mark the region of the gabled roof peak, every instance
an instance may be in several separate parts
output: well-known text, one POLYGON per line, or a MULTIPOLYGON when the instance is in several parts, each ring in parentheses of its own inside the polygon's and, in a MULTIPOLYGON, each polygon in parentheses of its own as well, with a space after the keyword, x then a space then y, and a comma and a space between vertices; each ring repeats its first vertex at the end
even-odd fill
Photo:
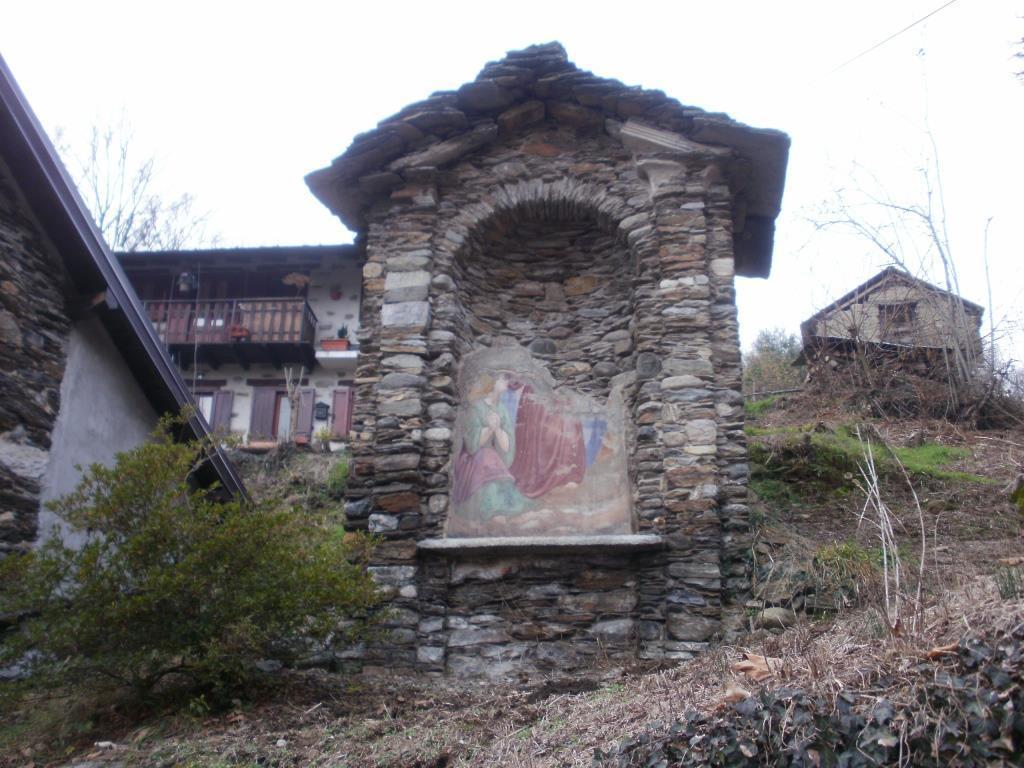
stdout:
POLYGON ((889 280, 897 280, 929 293, 955 298, 961 302, 967 310, 978 313, 979 317, 984 311, 984 307, 961 297, 912 274, 904 268, 891 264, 847 293, 816 312, 801 324, 802 332, 813 334, 813 324, 827 314, 868 296, 878 290, 889 280))
MULTIPOLYGON (((496 140, 498 136, 516 133, 547 118, 582 131, 605 132, 616 138, 623 123, 630 121, 673 133, 704 145, 725 147, 749 161, 751 172, 745 191, 749 218, 771 224, 780 210, 790 138, 780 131, 751 128, 720 114, 686 106, 660 91, 625 85, 617 80, 599 77, 572 64, 562 44, 552 41, 509 53, 502 59, 487 63, 474 80, 453 91, 440 91, 380 121, 375 128, 356 136, 346 151, 328 166, 305 177, 314 194, 353 231, 363 229, 365 209, 422 167, 443 168, 496 140)), ((766 246, 770 265, 770 238, 766 246)))

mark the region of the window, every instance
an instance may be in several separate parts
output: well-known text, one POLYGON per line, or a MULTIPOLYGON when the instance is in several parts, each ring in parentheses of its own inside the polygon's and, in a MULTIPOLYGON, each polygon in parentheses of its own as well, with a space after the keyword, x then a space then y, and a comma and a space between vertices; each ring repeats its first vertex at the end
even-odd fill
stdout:
POLYGON ((354 398, 354 389, 346 386, 335 389, 333 397, 332 420, 331 430, 334 437, 338 439, 347 439, 352 426, 352 421, 354 398))
POLYGON ((204 389, 194 391, 193 395, 198 409, 214 432, 230 433, 234 393, 227 390, 204 389))
POLYGON ((280 441, 284 441, 288 439, 290 435, 291 425, 291 403, 286 392, 279 391, 275 393, 275 403, 274 416, 272 430, 272 437, 280 441))
POLYGON ((208 423, 212 423, 214 402, 214 392, 200 392, 195 394, 195 398, 199 412, 204 416, 208 423))
POLYGON ((253 391, 249 433, 249 439, 256 441, 274 440, 281 441, 293 440, 299 443, 308 442, 312 434, 313 414, 315 391, 312 387, 299 389, 298 404, 298 414, 295 420, 295 433, 291 433, 292 417, 292 402, 288 397, 287 390, 279 386, 256 386, 253 391))
POLYGON ((879 305, 878 309, 879 313, 879 323, 883 331, 887 329, 901 329, 912 325, 916 318, 916 303, 903 303, 901 304, 879 305))

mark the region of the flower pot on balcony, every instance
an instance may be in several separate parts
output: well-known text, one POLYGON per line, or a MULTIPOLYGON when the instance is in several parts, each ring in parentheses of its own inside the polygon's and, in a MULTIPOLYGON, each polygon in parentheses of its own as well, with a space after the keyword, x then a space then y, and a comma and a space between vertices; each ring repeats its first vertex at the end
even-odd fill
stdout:
POLYGON ((249 329, 243 326, 234 325, 229 328, 229 336, 233 342, 241 342, 248 341, 251 336, 249 329))
POLYGON ((349 341, 347 338, 341 339, 335 338, 337 339, 325 339, 321 340, 322 349, 326 351, 345 351, 349 349, 349 341))

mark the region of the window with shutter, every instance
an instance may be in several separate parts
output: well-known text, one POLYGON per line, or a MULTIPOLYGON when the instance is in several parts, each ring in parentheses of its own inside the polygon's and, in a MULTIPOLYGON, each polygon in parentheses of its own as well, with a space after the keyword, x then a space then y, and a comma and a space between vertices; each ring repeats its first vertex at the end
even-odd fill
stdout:
POLYGON ((277 399, 277 388, 265 387, 258 387, 253 389, 252 402, 252 407, 249 430, 250 440, 269 440, 275 438, 275 422, 277 399))
POLYGON ((340 439, 346 439, 352 427, 352 418, 354 399, 353 389, 349 387, 342 387, 334 390, 332 410, 332 431, 334 436, 340 439))
POLYGON ((299 391, 298 406, 298 413, 294 438, 298 442, 309 442, 312 435, 315 392, 314 388, 305 388, 299 391))
POLYGON ((227 435, 230 431, 234 393, 226 390, 222 390, 213 393, 212 414, 210 424, 213 431, 227 435))

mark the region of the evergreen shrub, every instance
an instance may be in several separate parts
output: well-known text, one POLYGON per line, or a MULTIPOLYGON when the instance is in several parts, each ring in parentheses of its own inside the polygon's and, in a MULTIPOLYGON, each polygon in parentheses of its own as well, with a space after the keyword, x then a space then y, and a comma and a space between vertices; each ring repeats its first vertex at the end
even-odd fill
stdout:
POLYGON ((25 685, 56 687, 110 685, 145 699, 159 690, 182 688, 211 697, 239 694, 258 677, 256 662, 265 659, 289 660, 315 644, 356 639, 339 634, 364 632, 380 596, 364 565, 371 545, 364 537, 347 535, 328 519, 271 503, 258 503, 240 497, 226 500, 213 489, 196 487, 196 470, 215 448, 211 441, 176 442, 172 436, 181 420, 164 418, 148 443, 118 455, 113 466, 90 465, 76 490, 50 505, 65 525, 87 533, 84 546, 70 547, 56 534, 32 552, 0 561, 0 610, 11 627, 0 640, 0 669, 16 670, 25 685))

